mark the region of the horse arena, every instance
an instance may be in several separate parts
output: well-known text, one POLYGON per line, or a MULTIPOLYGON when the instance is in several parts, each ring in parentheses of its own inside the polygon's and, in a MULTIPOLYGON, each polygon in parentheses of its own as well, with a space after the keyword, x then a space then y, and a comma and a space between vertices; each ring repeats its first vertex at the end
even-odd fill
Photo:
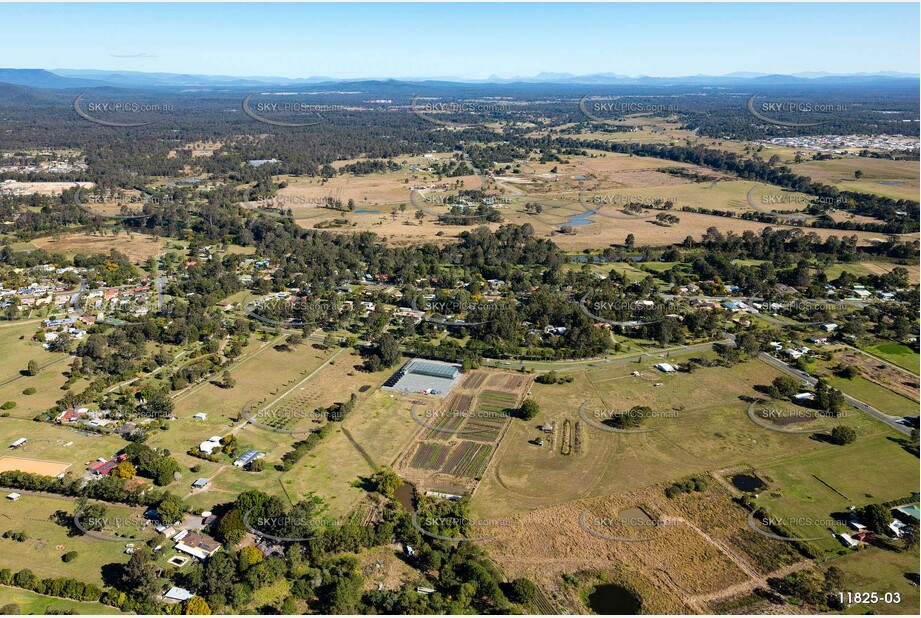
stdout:
POLYGON ((4 456, 0 458, 0 472, 14 471, 18 471, 49 476, 57 476, 65 471, 70 467, 70 463, 55 462, 51 461, 4 456))

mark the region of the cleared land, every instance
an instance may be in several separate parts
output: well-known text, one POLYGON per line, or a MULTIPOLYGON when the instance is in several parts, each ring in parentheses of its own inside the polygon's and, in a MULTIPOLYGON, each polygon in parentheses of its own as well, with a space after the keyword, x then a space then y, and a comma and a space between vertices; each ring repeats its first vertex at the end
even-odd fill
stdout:
POLYGON ((815 181, 831 184, 840 190, 871 193, 896 199, 917 200, 921 187, 919 183, 919 167, 917 161, 905 161, 856 157, 843 157, 845 158, 820 161, 809 161, 791 165, 794 172, 811 178, 815 181), (859 180, 855 179, 854 172, 860 170, 863 175, 859 180))
POLYGON ((112 248, 124 254, 135 264, 143 264, 149 257, 158 255, 163 251, 164 243, 163 239, 157 239, 149 235, 131 234, 122 233, 117 235, 95 234, 73 234, 61 236, 57 239, 49 237, 39 238, 33 241, 34 245, 50 252, 63 254, 69 256, 80 254, 88 255, 109 252, 112 248))
POLYGON ((83 615, 94 615, 103 614, 112 615, 123 614, 118 609, 94 602, 82 602, 42 595, 26 590, 12 587, 0 586, 0 605, 14 604, 19 607, 19 613, 31 615, 71 613, 83 615))
MULTIPOLYGON (((697 473, 766 460, 790 453, 830 449, 829 445, 811 439, 806 435, 793 435, 769 430, 754 423, 747 415, 748 405, 740 396, 762 397, 752 386, 769 384, 780 373, 763 362, 749 362, 730 368, 706 368, 690 374, 662 374, 651 366, 662 359, 571 372, 575 381, 564 385, 533 385, 533 398, 540 403, 541 413, 531 421, 513 420, 498 448, 493 462, 473 496, 472 508, 478 516, 503 516, 577 499, 644 487, 697 473), (586 416, 593 419, 595 412, 624 412, 637 405, 648 405, 657 415, 642 426, 656 431, 638 434, 619 434, 589 426, 579 414, 584 403, 586 416), (568 420, 573 427, 581 420, 584 426, 581 452, 565 456, 560 451, 563 422, 568 420), (528 441, 545 436, 536 426, 557 423, 558 433, 541 448, 528 441)), ((861 435, 889 434, 884 426, 849 408, 841 423, 855 427, 861 435)), ((681 362, 682 357, 673 357, 671 362, 681 362)))
MULTIPOLYGON (((67 576, 101 586, 104 567, 113 563, 120 564, 127 562, 130 556, 125 554, 125 544, 133 541, 127 537, 124 542, 106 541, 79 534, 72 536, 74 510, 77 503, 71 499, 24 494, 18 501, 3 500, 0 504, 0 526, 3 530, 24 531, 28 538, 22 543, 9 539, 0 539, 0 568, 8 568, 14 571, 28 568, 44 577, 67 576), (60 556, 69 551, 77 551, 77 557, 71 562, 64 563, 60 556), (55 514, 59 510, 65 514, 60 523, 56 520, 55 514)), ((136 519, 141 508, 118 507, 109 505, 106 509, 106 518, 122 523, 136 519)), ((154 536, 152 529, 142 532, 136 527, 132 532, 124 527, 120 532, 134 538, 136 544, 154 536)), ((111 530, 104 530, 103 534, 116 532, 111 530)))
POLYGON ((49 476, 56 476, 67 470, 72 464, 59 462, 5 456, 0 458, 0 472, 16 470, 24 472, 49 476))
POLYGON ((868 348, 868 351, 875 355, 906 369, 916 374, 919 372, 919 363, 921 363, 921 356, 906 345, 890 342, 868 348))
POLYGON ((830 536, 829 527, 838 532, 848 531, 847 525, 830 525, 828 521, 848 520, 848 506, 859 506, 909 497, 917 488, 917 460, 886 435, 880 434, 867 436, 861 431, 857 441, 851 445, 811 452, 794 454, 755 467, 756 473, 769 487, 760 493, 756 502, 768 509, 771 516, 784 518, 796 535, 804 538, 827 537, 812 544, 830 555, 837 555, 843 546, 830 536), (880 473, 877 463, 885 460, 885 474, 880 473))

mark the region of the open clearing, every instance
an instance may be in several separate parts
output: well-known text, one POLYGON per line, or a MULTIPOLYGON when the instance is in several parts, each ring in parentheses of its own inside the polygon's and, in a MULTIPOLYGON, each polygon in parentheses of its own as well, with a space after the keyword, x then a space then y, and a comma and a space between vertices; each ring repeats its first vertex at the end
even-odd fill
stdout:
MULTIPOLYGON (((124 564, 130 557, 124 553, 126 542, 133 542, 127 538, 124 542, 106 541, 83 535, 71 536, 72 519, 77 502, 72 499, 25 494, 17 501, 3 500, 0 504, 0 530, 25 531, 28 538, 21 543, 11 539, 0 539, 0 568, 8 568, 16 572, 27 567, 43 577, 56 577, 65 576, 102 586, 103 567, 111 568, 111 563, 124 564), (61 556, 68 551, 76 551, 78 555, 73 561, 66 563, 61 560, 61 556), (55 522, 56 511, 64 511, 64 525, 55 522)), ((106 517, 114 521, 123 522, 136 517, 143 507, 132 508, 107 505, 106 517)), ((153 537, 153 529, 143 532, 137 531, 131 535, 141 538, 137 543, 153 537)))
POLYGON ((892 342, 870 347, 868 351, 875 355, 885 359, 918 375, 921 356, 916 352, 904 345, 892 342))
POLYGON ((661 485, 535 510, 482 531, 493 537, 485 543, 509 578, 527 576, 554 592, 561 574, 589 570, 608 570, 613 565, 640 573, 649 584, 644 591, 644 601, 656 606, 677 604, 687 612, 706 613, 709 602, 721 598, 723 590, 759 585, 764 577, 803 562, 788 544, 778 544, 748 529, 745 510, 732 502, 730 493, 721 484, 712 482, 704 493, 682 494, 673 499, 666 498, 661 485), (634 523, 635 513, 640 513, 658 525, 634 523), (632 542, 617 541, 618 537, 636 539, 632 542))
POLYGON ((65 463, 16 457, 11 457, 5 456, 0 458, 0 472, 11 471, 16 470, 28 473, 38 474, 48 476, 56 476, 66 471, 72 465, 69 463, 65 463))
POLYGON ((64 190, 72 188, 79 185, 85 188, 91 188, 95 184, 91 182, 60 182, 50 181, 24 182, 14 181, 3 186, 1 193, 15 195, 27 195, 36 194, 49 196, 54 195, 60 195, 64 190))
MULTIPOLYGON (((761 396, 752 386, 769 384, 780 373, 759 360, 728 368, 705 368, 692 373, 663 375, 652 367, 656 360, 569 372, 575 381, 564 385, 533 384, 533 396, 542 409, 533 421, 513 420, 498 448, 493 461, 473 497, 472 510, 478 517, 504 516, 577 499, 635 489, 711 470, 769 460, 790 453, 831 449, 830 445, 810 439, 808 435, 776 432, 756 424, 747 416, 748 403, 739 399, 740 395, 761 396), (647 421, 643 427, 656 430, 645 433, 621 434, 592 427, 579 414, 584 403, 586 416, 592 419, 597 411, 623 412, 637 405, 648 405, 658 416, 647 421), (563 455, 559 445, 565 420, 574 428, 581 421, 583 441, 581 452, 563 455), (528 442, 544 435, 536 426, 557 423, 557 432, 542 448, 528 442), (630 375, 634 370, 642 374, 637 377, 630 375)), ((854 427, 862 437, 889 432, 884 425, 848 407, 840 423, 854 427)), ((673 356, 671 362, 681 362, 682 357, 673 356)))
POLYGON ((809 161, 790 165, 794 172, 811 178, 815 181, 830 184, 840 190, 875 194, 896 199, 918 200, 920 190, 918 162, 858 157, 846 157, 822 161, 809 161), (855 179, 854 172, 858 170, 864 173, 859 180, 855 179))
POLYGON ((80 254, 87 255, 101 253, 105 254, 114 249, 124 254, 135 264, 143 264, 149 257, 158 255, 163 251, 164 241, 148 235, 122 233, 117 235, 97 234, 75 234, 65 235, 58 238, 46 237, 36 239, 32 242, 38 247, 52 253, 59 253, 69 256, 80 254))
POLYGON ((42 595, 26 590, 12 587, 0 586, 0 606, 12 603, 19 607, 19 613, 31 615, 73 613, 83 615, 114 615, 123 614, 118 609, 95 602, 82 602, 42 595))
POLYGON ((769 487, 759 493, 757 503, 766 507, 772 517, 786 517, 794 533, 803 538, 826 536, 825 540, 812 542, 816 546, 831 555, 837 554, 843 547, 836 539, 831 538, 827 528, 832 527, 839 533, 848 529, 843 525, 808 525, 803 519, 824 523, 829 520, 846 520, 849 506, 861 506, 909 497, 917 488, 917 460, 886 435, 865 436, 861 431, 856 442, 847 446, 794 454, 755 466, 755 472, 769 487), (878 465, 879 461, 886 461, 885 474, 880 473, 878 465))

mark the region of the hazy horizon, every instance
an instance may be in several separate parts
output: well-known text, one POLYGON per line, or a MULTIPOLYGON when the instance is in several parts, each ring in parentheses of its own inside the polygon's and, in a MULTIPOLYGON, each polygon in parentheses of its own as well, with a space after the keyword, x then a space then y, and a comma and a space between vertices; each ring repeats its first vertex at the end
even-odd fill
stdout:
POLYGON ((0 5, 0 50, 7 68, 28 68, 179 73, 240 77, 267 76, 296 79, 320 76, 346 80, 377 77, 398 79, 451 77, 466 80, 536 76, 541 73, 614 74, 629 76, 669 77, 757 72, 764 74, 918 72, 919 7, 918 3, 786 4, 550 4, 529 5, 511 4, 152 4, 44 5, 13 3, 0 5), (851 33, 859 32, 861 45, 855 45, 851 33))

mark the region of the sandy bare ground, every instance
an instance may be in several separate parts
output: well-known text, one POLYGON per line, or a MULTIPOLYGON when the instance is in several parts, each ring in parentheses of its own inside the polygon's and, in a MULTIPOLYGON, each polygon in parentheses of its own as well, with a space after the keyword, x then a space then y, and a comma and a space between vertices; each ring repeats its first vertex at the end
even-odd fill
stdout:
POLYGON ((0 186, 0 194, 19 195, 29 195, 33 194, 48 195, 60 195, 64 190, 72 188, 77 185, 87 188, 93 187, 95 183, 89 182, 21 182, 16 181, 0 186))
POLYGON ((0 472, 13 471, 19 471, 50 476, 56 476, 64 471, 72 465, 69 463, 57 462, 16 457, 6 457, 0 457, 0 472))

